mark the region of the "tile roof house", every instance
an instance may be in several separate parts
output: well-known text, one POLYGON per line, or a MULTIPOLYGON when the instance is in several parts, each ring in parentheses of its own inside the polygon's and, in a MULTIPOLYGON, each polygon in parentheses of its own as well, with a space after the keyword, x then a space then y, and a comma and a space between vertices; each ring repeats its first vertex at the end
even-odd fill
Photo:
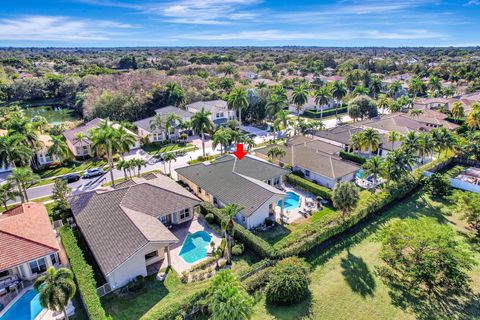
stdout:
POLYGON ((156 173, 154 177, 142 178, 135 178, 128 183, 120 184, 114 189, 92 191, 73 196, 70 201, 75 220, 105 278, 113 289, 124 286, 138 275, 147 276, 147 266, 158 262, 166 257, 170 266, 170 245, 175 244, 179 241, 168 228, 169 225, 180 224, 191 220, 200 200, 169 178, 156 173))
MULTIPOLYGON (((37 276, 46 271, 49 266, 60 266, 58 254, 60 247, 45 207, 42 203, 25 203, 0 214, 0 292, 4 293, 11 285, 15 286, 20 282, 24 280, 34 280, 37 276)), ((3 295, 3 293, 0 297, 0 302, 3 295)))
MULTIPOLYGON (((303 172, 305 178, 328 188, 334 188, 338 182, 347 181, 353 181, 356 172, 361 168, 357 164, 341 159, 338 155, 342 148, 317 139, 304 137, 296 137, 289 139, 286 145, 275 145, 286 152, 285 156, 275 160, 282 164, 290 164, 294 170, 299 170, 303 172)), ((274 145, 255 150, 255 155, 265 159, 268 159, 268 152, 274 145)))
POLYGON ((200 101, 186 105, 185 109, 192 113, 197 113, 203 108, 211 113, 210 117, 209 117, 212 122, 217 126, 223 125, 229 120, 236 120, 236 114, 234 110, 229 110, 226 101, 222 100, 214 100, 210 101, 200 101))
MULTIPOLYGON (((143 138, 147 136, 150 142, 159 142, 164 141, 170 139, 178 139, 181 133, 181 129, 178 123, 176 128, 169 133, 163 128, 158 128, 152 129, 152 122, 156 116, 153 116, 134 122, 138 129, 138 135, 143 138)), ((177 107, 171 106, 167 106, 155 110, 156 114, 161 116, 164 120, 168 114, 173 113, 180 117, 184 121, 189 121, 193 113, 177 107)))
POLYGON ((288 171, 278 166, 246 155, 242 160, 237 160, 233 155, 227 155, 216 159, 218 160, 212 164, 198 164, 176 169, 178 179, 189 185, 195 194, 203 200, 220 207, 233 203, 239 205, 242 209, 235 219, 248 229, 263 223, 267 218, 274 219, 276 207, 279 201, 283 201, 285 193, 274 187, 280 185, 282 178, 288 171))
MULTIPOLYGON (((96 118, 83 125, 77 127, 73 129, 65 131, 63 134, 66 139, 68 147, 75 157, 79 157, 92 156, 94 151, 90 148, 91 142, 89 138, 90 131, 100 126, 105 120, 100 118, 96 118), (75 136, 78 132, 87 135, 87 139, 83 141, 77 140, 75 136)), ((125 130, 136 138, 136 144, 130 148, 132 149, 136 149, 140 148, 140 137, 136 134, 125 128, 125 130)), ((111 126, 118 128, 119 126, 116 122, 111 126)))

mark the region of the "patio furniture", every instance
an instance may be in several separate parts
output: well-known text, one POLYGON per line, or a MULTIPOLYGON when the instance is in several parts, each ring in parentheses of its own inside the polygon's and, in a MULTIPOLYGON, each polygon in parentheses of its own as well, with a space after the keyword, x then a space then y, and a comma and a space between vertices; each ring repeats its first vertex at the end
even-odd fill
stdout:
POLYGON ((0 289, 0 296, 3 296, 7 294, 7 290, 5 288, 1 288, 3 289, 0 289))

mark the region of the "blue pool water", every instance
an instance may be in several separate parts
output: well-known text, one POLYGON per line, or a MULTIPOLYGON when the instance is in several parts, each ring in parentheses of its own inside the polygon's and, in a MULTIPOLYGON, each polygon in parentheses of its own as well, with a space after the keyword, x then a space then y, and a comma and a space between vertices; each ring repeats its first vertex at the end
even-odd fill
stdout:
MULTIPOLYGON (((300 204, 300 196, 297 194, 291 191, 287 191, 284 200, 284 209, 289 210, 299 208, 300 204)), ((279 201, 277 206, 281 206, 281 201, 279 201)))
POLYGON ((189 235, 188 235, 184 242, 179 254, 185 262, 189 263, 193 263, 197 261, 206 257, 207 255, 207 249, 210 244, 212 238, 210 234, 205 231, 198 231, 194 233, 189 235))
POLYGON ((32 289, 25 292, 8 310, 4 315, 0 317, 0 320, 34 320, 42 310, 39 299, 39 295, 36 291, 32 289))
POLYGON ((365 172, 364 171, 363 169, 359 169, 356 173, 356 177, 360 179, 363 179, 364 177, 365 172))

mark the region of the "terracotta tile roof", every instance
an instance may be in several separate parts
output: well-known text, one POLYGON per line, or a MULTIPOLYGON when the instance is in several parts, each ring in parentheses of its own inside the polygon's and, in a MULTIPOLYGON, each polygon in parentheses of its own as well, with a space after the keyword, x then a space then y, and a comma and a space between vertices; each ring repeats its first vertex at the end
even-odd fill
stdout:
POLYGON ((44 256, 59 250, 59 245, 55 237, 45 206, 40 203, 27 203, 9 210, 0 215, 0 270, 7 269, 18 265, 44 256))

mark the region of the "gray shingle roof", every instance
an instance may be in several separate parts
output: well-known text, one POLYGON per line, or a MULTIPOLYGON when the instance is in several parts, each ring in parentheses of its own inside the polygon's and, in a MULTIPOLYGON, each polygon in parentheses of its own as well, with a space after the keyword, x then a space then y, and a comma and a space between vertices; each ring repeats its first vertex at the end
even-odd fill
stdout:
POLYGON ((356 133, 363 130, 363 129, 349 125, 341 125, 343 126, 338 126, 328 130, 322 130, 316 131, 314 135, 318 137, 344 144, 349 144, 351 136, 356 133))
POLYGON ((106 276, 149 242, 158 242, 168 244, 178 242, 178 239, 157 219, 162 215, 174 212, 201 203, 198 199, 168 177, 158 175, 156 179, 149 180, 141 179, 136 179, 134 185, 127 184, 122 188, 102 192, 94 191, 74 196, 69 200, 77 223, 81 230, 100 268, 106 276))
POLYGON ((66 139, 75 145, 75 144, 79 142, 75 140, 75 134, 81 132, 87 134, 91 130, 97 127, 103 120, 99 118, 96 118, 83 125, 70 130, 68 130, 63 133, 66 139))
POLYGON ((233 167, 235 162, 233 156, 225 156, 217 159, 215 164, 206 165, 202 163, 182 168, 176 169, 177 173, 213 195, 224 204, 237 204, 244 209, 239 213, 248 217, 275 194, 284 194, 283 192, 264 183, 263 180, 272 178, 286 174, 287 171, 279 167, 266 162, 248 157, 236 162, 235 167, 235 172, 233 172, 233 167))
POLYGON ((193 109, 197 111, 200 111, 203 107, 206 111, 210 111, 212 114, 220 111, 225 111, 228 109, 227 104, 227 102, 223 100, 213 100, 211 101, 200 101, 196 102, 186 105, 186 109, 189 110, 193 109))
MULTIPOLYGON (((190 112, 173 106, 165 106, 167 107, 160 108, 155 110, 155 112, 165 118, 168 113, 174 113, 184 120, 188 119, 194 114, 190 112)), ((155 118, 153 117, 154 116, 139 120, 133 123, 136 125, 136 126, 148 131, 152 131, 151 128, 151 124, 150 122, 155 118)))

